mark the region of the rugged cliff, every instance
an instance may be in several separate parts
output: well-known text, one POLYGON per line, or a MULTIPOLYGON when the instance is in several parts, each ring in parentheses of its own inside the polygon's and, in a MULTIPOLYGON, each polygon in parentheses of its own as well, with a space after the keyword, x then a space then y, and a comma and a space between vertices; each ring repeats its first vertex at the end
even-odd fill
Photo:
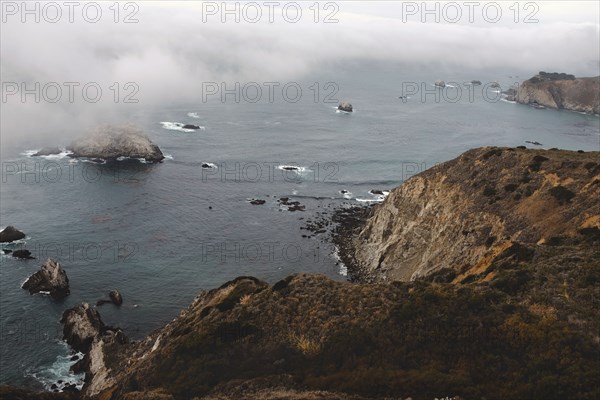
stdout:
POLYGON ((563 109, 594 114, 600 114, 600 77, 584 78, 580 78, 576 79, 572 76, 564 74, 549 74, 541 72, 532 78, 523 82, 518 88, 516 99, 519 103, 528 104, 536 103, 550 108, 563 109))
POLYGON ((356 244, 356 260, 365 264, 351 269, 360 278, 378 283, 335 282, 320 275, 296 274, 271 285, 251 277, 240 277, 212 290, 200 293, 189 307, 170 323, 138 342, 129 342, 120 330, 105 326, 98 313, 85 304, 67 310, 63 317, 67 342, 87 354, 77 368, 87 373, 82 398, 109 400, 157 399, 161 400, 320 399, 341 400, 458 398, 463 399, 597 399, 600 395, 600 254, 600 154, 501 148, 480 148, 417 175, 392 192, 384 202, 367 213, 367 222, 350 215, 350 229, 361 233, 347 244, 356 244))
POLYGON ((353 242, 356 264, 355 273, 369 280, 389 281, 394 280, 407 281, 426 276, 445 268, 455 272, 457 282, 471 275, 484 273, 495 258, 520 245, 534 246, 577 236, 578 232, 600 228, 600 152, 581 153, 553 150, 534 150, 506 148, 481 148, 469 151, 453 160, 434 167, 412 178, 391 192, 383 204, 375 207, 371 216, 353 242))

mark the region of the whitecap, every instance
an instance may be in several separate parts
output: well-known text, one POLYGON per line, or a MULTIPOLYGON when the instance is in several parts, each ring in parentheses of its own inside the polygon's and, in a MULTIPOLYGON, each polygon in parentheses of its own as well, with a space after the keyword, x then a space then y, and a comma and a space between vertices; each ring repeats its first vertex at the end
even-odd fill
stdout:
POLYGON ((42 150, 42 149, 27 150, 20 154, 29 157, 39 157, 48 160, 59 160, 69 156, 69 155, 73 154, 73 152, 64 148, 58 148, 62 151, 61 152, 57 154, 43 155, 39 156, 35 156, 36 153, 42 150))
POLYGON ((351 199, 353 194, 349 191, 345 190, 340 190, 339 193, 342 194, 345 199, 351 199))
POLYGON ((336 262, 339 266, 338 273, 343 276, 348 276, 348 270, 347 266, 343 263, 340 255, 338 246, 335 246, 332 255, 336 262))
MULTIPOLYGON (((189 133, 195 132, 198 130, 196 129, 186 129, 182 127, 186 124, 177 122, 173 122, 163 121, 165 122, 160 122, 163 128, 168 130, 172 130, 189 133)), ((199 130, 205 130, 205 126, 201 126, 200 125, 199 130)))
POLYGON ((188 115, 187 116, 192 118, 199 119, 200 119, 200 117, 198 113, 196 112, 190 112, 186 114, 188 115))
POLYGON ((83 388, 85 376, 84 373, 77 374, 73 373, 70 369, 75 363, 84 357, 84 353, 76 353, 77 359, 72 361, 73 355, 69 353, 68 347, 65 342, 64 346, 66 355, 61 355, 57 356, 55 361, 50 365, 40 370, 28 373, 27 375, 32 377, 42 384, 45 390, 49 391, 53 390, 51 385, 56 385, 59 392, 62 392, 62 390, 66 384, 74 385, 79 391, 83 388), (63 381, 59 385, 58 381, 63 381))
POLYGON ((42 149, 40 148, 41 149, 27 150, 20 154, 29 157, 33 156, 35 154, 42 149))

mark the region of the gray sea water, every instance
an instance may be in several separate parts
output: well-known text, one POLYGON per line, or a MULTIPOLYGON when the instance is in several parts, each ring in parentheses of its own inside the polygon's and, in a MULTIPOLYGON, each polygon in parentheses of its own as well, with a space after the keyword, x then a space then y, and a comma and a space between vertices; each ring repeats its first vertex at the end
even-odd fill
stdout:
POLYGON ((54 380, 68 378, 69 350, 60 340, 60 316, 66 308, 83 301, 94 303, 114 288, 120 289, 125 301, 120 309, 109 304, 99 308, 105 323, 122 327, 129 336, 137 340, 172 319, 202 290, 212 288, 240 275, 251 275, 273 282, 297 271, 321 273, 340 280, 347 279, 324 235, 304 239, 306 220, 326 215, 337 206, 379 202, 381 198, 368 192, 373 189, 389 190, 421 170, 453 158, 469 148, 487 145, 594 150, 600 150, 600 118, 557 110, 539 110, 501 100, 488 83, 498 80, 503 90, 528 73, 515 71, 457 71, 441 77, 433 74, 405 74, 397 67, 354 68, 307 77, 296 83, 304 91, 298 102, 285 100, 278 90, 272 103, 265 98, 253 104, 242 97, 238 104, 230 95, 225 102, 216 99, 148 108, 140 105, 126 120, 143 129, 167 156, 163 163, 152 165, 129 161, 113 167, 59 157, 30 157, 28 152, 53 143, 54 132, 47 132, 42 144, 26 139, 2 148, 2 183, 0 206, 1 226, 14 225, 28 234, 26 240, 2 248, 28 248, 38 259, 25 261, 6 256, 0 258, 0 383, 48 388, 54 380), (48 257, 57 258, 68 273, 72 293, 64 302, 55 302, 43 295, 30 295, 19 286, 48 257), (463 92, 459 95, 449 86, 436 102, 434 84, 437 79, 455 82, 463 92), (306 211, 291 212, 276 201, 283 195, 306 206, 306 211), (352 114, 336 112, 337 101, 346 99, 356 107, 352 114), (421 91, 401 100, 405 82, 414 82, 421 91), (174 123, 200 124, 205 129, 189 132, 174 129, 174 123), (478 78, 485 84, 474 88, 472 99, 465 82, 478 78), (250 199, 265 199, 264 205, 250 205, 250 199), (299 171, 286 171, 282 166, 298 166, 299 171), (526 145, 525 140, 541 142, 542 146, 526 145), (202 169, 203 162, 217 167, 202 169), (317 82, 319 95, 311 87, 317 82), (331 94, 332 103, 324 101, 331 94))

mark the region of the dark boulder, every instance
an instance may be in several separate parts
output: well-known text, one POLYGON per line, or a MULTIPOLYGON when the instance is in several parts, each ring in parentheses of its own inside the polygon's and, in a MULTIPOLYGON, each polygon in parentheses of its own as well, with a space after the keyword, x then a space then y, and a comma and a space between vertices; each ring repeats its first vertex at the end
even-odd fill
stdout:
POLYGON ((0 242, 4 243, 9 242, 11 242, 25 238, 25 234, 14 227, 12 226, 7 226, 5 229, 0 232, 0 242))
POLYGON ((266 201, 264 200, 258 199, 254 199, 250 201, 250 204, 255 205, 262 205, 266 203, 266 201))
POLYGON ((31 252, 28 250, 24 249, 20 249, 12 252, 12 256, 16 258, 25 259, 35 259, 35 257, 31 256, 31 252))
POLYGON ((115 289, 110 292, 109 293, 109 299, 101 299, 96 302, 96 306, 101 306, 105 304, 111 303, 116 305, 118 306, 122 305, 123 301, 122 295, 121 295, 119 291, 115 289))
POLYGON ((110 298, 113 303, 114 304, 118 306, 122 305, 123 301, 123 300, 122 296, 119 291, 115 289, 110 292, 109 295, 110 298))
POLYGON ((48 292, 53 299, 58 300, 63 298, 70 294, 69 284, 69 280, 64 270, 59 263, 49 258, 42 266, 40 270, 29 277, 22 286, 22 288, 28 290, 32 294, 42 292, 48 292))
POLYGON ((200 126, 195 125, 191 124, 186 124, 181 127, 184 129, 191 129, 196 130, 200 129, 200 126))

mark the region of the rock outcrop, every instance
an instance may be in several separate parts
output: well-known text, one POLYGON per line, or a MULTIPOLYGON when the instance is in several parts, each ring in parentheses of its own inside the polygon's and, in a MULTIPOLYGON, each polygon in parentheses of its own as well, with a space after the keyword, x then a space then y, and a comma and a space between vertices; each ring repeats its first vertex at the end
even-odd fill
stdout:
POLYGON ((84 353, 84 358, 72 367, 78 372, 85 372, 86 376, 83 391, 88 397, 96 396, 103 387, 113 385, 112 374, 116 364, 122 362, 122 351, 129 344, 129 340, 119 328, 110 327, 104 324, 97 310, 93 309, 85 302, 65 311, 60 322, 63 324, 63 338, 74 350, 84 353))
POLYGON ((36 258, 32 256, 30 251, 26 249, 19 249, 11 252, 13 257, 21 259, 34 259, 36 258))
POLYGON ((123 301, 122 294, 116 289, 109 292, 109 299, 102 299, 97 301, 96 306, 100 306, 104 304, 111 303, 117 306, 118 306, 122 305, 123 301))
POLYGON ((102 334, 106 328, 98 312, 90 307, 88 303, 83 303, 64 311, 61 321, 63 325, 63 339, 76 351, 84 353, 89 352, 93 341, 102 334))
POLYGON ((479 148, 467 152, 455 159, 439 165, 413 177, 391 192, 382 204, 374 207, 373 213, 353 242, 358 275, 381 281, 409 281, 448 268, 459 274, 470 275, 484 271, 491 265, 493 259, 520 243, 534 245, 550 241, 557 237, 575 237, 581 229, 600 229, 600 152, 579 153, 570 151, 536 150, 505 148, 479 148))
POLYGON ((40 270, 32 275, 23 283, 22 288, 28 290, 31 294, 43 292, 49 294, 53 299, 58 300, 62 299, 70 294, 69 284, 69 280, 66 273, 59 263, 49 258, 42 266, 40 270))
POLYGON ((6 228, 1 231, 0 232, 0 242, 5 243, 16 241, 25 238, 26 236, 25 234, 14 227, 12 226, 7 226, 6 228))
POLYGON ((132 127, 105 127, 88 136, 76 140, 67 148, 72 152, 71 157, 81 157, 111 161, 124 157, 135 159, 144 159, 149 162, 159 162, 165 158, 160 149, 140 130, 132 127))
POLYGON ((113 303, 114 304, 118 306, 122 305, 123 301, 122 295, 121 294, 118 290, 114 289, 109 293, 109 297, 113 303))
POLYGON ((346 101, 342 101, 338 106, 338 110, 346 112, 353 112, 353 105, 346 101))
POLYGON ((523 82, 518 88, 515 100, 520 103, 525 104, 538 104, 549 108, 562 109, 593 114, 600 114, 600 77, 580 78, 565 74, 551 74, 540 72, 541 73, 532 78, 523 82))
POLYGON ((186 124, 182 126, 182 129, 188 129, 199 130, 200 128, 200 126, 191 124, 186 124))
POLYGON ((56 155, 61 153, 62 151, 59 147, 53 146, 55 147, 45 147, 36 152, 33 156, 41 156, 56 155))

